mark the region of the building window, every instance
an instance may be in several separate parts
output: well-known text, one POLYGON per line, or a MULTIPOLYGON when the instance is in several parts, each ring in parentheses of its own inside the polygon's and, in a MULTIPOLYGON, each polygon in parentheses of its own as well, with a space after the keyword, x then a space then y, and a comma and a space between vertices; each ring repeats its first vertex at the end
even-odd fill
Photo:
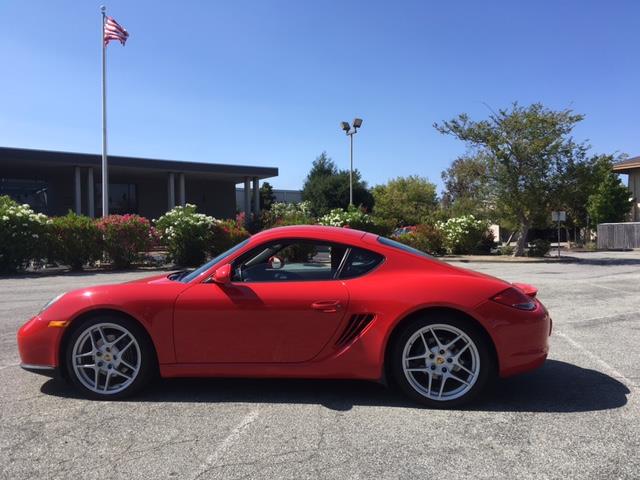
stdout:
POLYGON ((0 196, 7 195, 20 204, 29 204, 34 211, 46 214, 48 214, 48 183, 41 181, 37 181, 17 179, 10 179, 0 178, 0 196))
MULTIPOLYGON (((135 184, 123 184, 118 183, 114 184, 109 184, 109 214, 119 214, 138 213, 137 196, 137 189, 135 184)), ((102 194, 102 188, 101 184, 96 184, 95 190, 96 196, 96 212, 99 217, 102 213, 102 206, 101 202, 102 194)))

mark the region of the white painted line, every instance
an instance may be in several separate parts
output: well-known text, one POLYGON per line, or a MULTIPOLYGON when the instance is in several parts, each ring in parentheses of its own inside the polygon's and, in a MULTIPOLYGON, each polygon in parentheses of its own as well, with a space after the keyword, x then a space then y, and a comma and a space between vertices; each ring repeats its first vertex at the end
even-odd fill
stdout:
POLYGON ((11 365, 0 366, 0 370, 4 370, 5 369, 19 366, 19 364, 9 364, 11 365))
POLYGON ((246 415, 243 418, 220 443, 217 447, 206 459, 200 466, 193 478, 195 479, 199 477, 211 468, 218 464, 228 449, 241 435, 246 428, 257 419, 259 412, 257 409, 251 411, 246 415))
POLYGON ((636 294, 639 292, 635 292, 621 289, 613 287, 610 287, 594 283, 589 282, 585 282, 578 282, 580 283, 584 283, 591 286, 603 289, 614 291, 619 293, 636 294))
POLYGON ((579 350, 588 357, 600 364, 610 374, 617 379, 622 380, 629 390, 632 391, 636 390, 636 386, 628 378, 608 363, 593 353, 563 332, 555 330, 553 334, 562 338, 568 342, 571 345, 579 350))

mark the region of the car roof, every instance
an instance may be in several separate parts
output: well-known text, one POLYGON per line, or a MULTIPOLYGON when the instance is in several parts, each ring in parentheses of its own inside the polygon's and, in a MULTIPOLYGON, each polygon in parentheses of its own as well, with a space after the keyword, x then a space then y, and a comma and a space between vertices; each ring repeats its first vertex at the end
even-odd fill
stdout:
POLYGON ((261 231, 251 237, 257 241, 261 241, 281 238, 294 237, 304 237, 336 242, 345 242, 349 243, 358 242, 368 233, 362 231, 349 228, 313 225, 293 225, 289 226, 277 227, 261 231))

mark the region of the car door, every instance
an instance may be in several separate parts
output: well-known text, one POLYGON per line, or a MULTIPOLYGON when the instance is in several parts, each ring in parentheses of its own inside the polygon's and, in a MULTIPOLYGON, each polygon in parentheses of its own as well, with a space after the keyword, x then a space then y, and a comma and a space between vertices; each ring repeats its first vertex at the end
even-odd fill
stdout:
POLYGON ((181 363, 249 363, 304 362, 316 356, 339 328, 348 306, 348 292, 342 281, 333 278, 346 248, 315 241, 292 240, 280 243, 269 249, 270 245, 258 246, 233 264, 235 276, 230 284, 202 283, 193 285, 177 299, 174 315, 174 335, 177 360, 181 363))

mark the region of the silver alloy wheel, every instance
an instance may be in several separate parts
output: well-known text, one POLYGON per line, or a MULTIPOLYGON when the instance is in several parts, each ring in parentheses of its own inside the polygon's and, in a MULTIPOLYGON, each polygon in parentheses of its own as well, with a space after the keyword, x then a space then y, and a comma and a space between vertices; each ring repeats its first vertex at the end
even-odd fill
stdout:
POLYGON ((411 386, 420 394, 432 400, 439 401, 447 401, 456 399, 469 392, 477 380, 480 372, 480 356, 477 348, 470 336, 460 329, 448 324, 432 324, 419 329, 411 336, 405 345, 402 357, 402 364, 404 373, 411 386))
POLYGON ((113 323, 99 323, 89 327, 77 338, 72 351, 72 365, 77 378, 84 386, 93 392, 105 395, 114 394, 122 391, 131 385, 135 380, 140 370, 142 358, 140 347, 133 334, 124 327, 113 323))

